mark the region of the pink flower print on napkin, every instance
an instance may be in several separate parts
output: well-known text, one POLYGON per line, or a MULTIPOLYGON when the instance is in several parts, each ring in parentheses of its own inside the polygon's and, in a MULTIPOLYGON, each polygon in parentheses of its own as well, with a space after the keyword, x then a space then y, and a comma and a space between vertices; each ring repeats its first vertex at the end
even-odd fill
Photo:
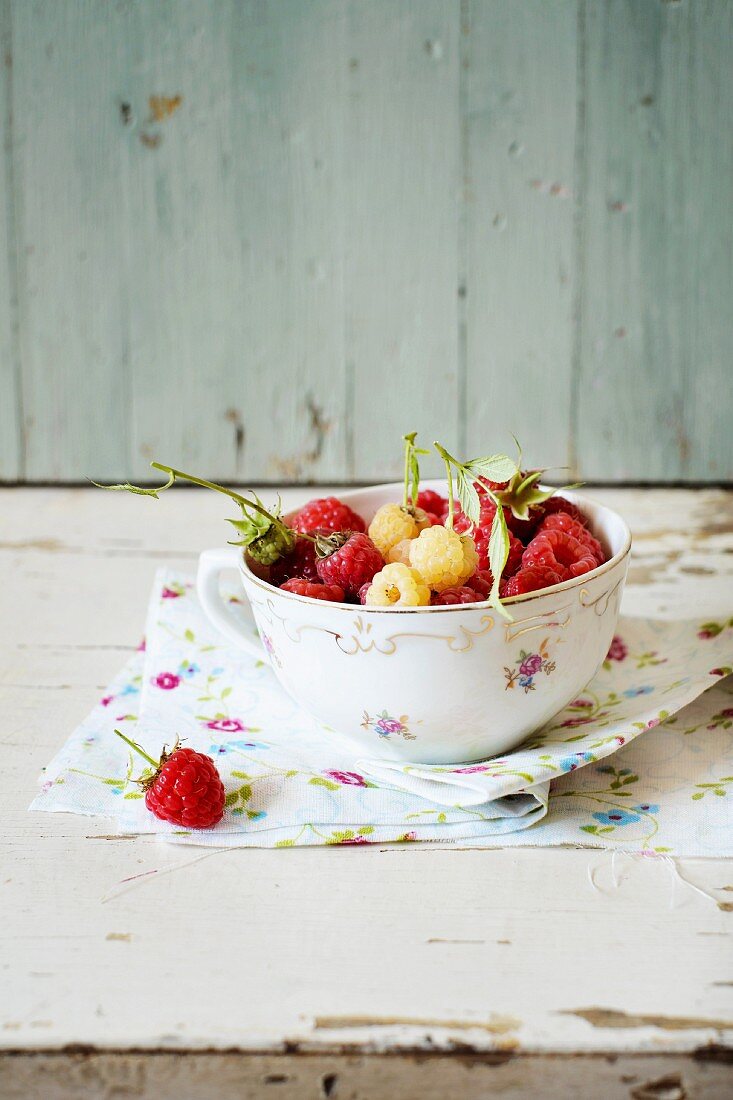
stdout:
POLYGON ((323 774, 343 785, 352 785, 362 787, 368 786, 365 780, 360 774, 353 772, 349 772, 334 770, 326 770, 323 774))
POLYGON ((205 723, 206 728, 217 731, 228 733, 247 732, 248 728, 239 718, 217 718, 205 723))
POLYGON ((628 648, 620 636, 616 635, 613 638, 607 654, 607 660, 611 660, 619 662, 624 660, 628 654, 628 648))
POLYGON ((177 688, 181 681, 179 676, 170 672, 162 672, 151 678, 151 683, 155 686, 163 690, 171 690, 177 688))

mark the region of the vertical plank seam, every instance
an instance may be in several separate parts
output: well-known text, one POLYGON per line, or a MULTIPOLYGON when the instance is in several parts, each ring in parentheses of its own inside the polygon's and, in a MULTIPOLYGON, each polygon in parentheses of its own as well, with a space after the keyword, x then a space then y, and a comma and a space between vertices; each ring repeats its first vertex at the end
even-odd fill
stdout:
POLYGON ((586 0, 577 0, 576 49, 576 99, 574 173, 574 202, 573 225, 574 277, 572 318, 573 330, 570 395, 568 460, 573 478, 579 475, 578 430, 583 343, 582 334, 585 271, 584 252, 584 208, 586 189, 587 158, 586 149, 586 75, 587 61, 586 0))
MULTIPOLYGON (((689 479, 692 447, 689 446, 690 435, 688 429, 691 418, 694 426, 694 409, 696 394, 694 389, 690 393, 690 365, 698 345, 696 329, 699 323, 700 312, 688 286, 686 298, 685 340, 687 356, 685 366, 682 373, 681 435, 679 480, 684 481, 689 479)), ((698 101, 695 93, 695 81, 697 70, 695 62, 696 46, 696 25, 691 5, 683 14, 687 21, 686 45, 687 49, 687 97, 690 113, 689 125, 691 133, 698 133, 697 116, 698 101)), ((693 455, 693 459, 697 464, 697 457, 693 455)), ((695 235, 699 242, 699 232, 695 235)), ((690 174, 686 169, 686 175, 690 174)))
POLYGON ((13 113, 13 65, 12 0, 0 0, 0 43, 6 95, 6 138, 3 152, 3 170, 5 178, 6 200, 3 215, 6 223, 9 288, 9 310, 11 322, 10 343, 13 373, 15 377, 15 413, 17 420, 17 482, 24 482, 26 478, 25 415, 24 408, 19 316, 20 281, 14 152, 13 113))
POLYGON ((470 0, 460 0, 458 12, 458 60, 459 162, 460 180, 457 222, 457 256, 458 284, 456 288, 457 302, 457 419, 458 453, 465 454, 468 446, 467 435, 468 336, 467 307, 469 289, 468 284, 468 193, 470 189, 470 159, 468 81, 468 70, 470 62, 470 45, 471 11, 470 0))

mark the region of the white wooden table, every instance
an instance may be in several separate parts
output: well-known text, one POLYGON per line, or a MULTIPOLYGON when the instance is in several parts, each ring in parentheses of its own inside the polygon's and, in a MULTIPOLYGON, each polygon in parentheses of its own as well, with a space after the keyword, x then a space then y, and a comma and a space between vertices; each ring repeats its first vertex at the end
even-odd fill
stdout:
MULTIPOLYGON (((447 1098, 454 1096, 691 1098, 733 1096, 733 919, 733 913, 678 885, 672 909, 670 870, 660 863, 628 860, 619 889, 612 889, 609 854, 584 850, 476 850, 438 846, 231 851, 206 857, 147 838, 117 838, 107 820, 26 813, 38 774, 138 642, 153 572, 163 562, 194 571, 198 550, 224 540, 226 503, 211 494, 178 489, 158 502, 86 490, 6 490, 0 491, 0 558, 2 909, 0 928, 0 1096, 270 1097, 447 1098), (122 879, 155 868, 160 872, 121 892, 114 889, 122 879), (590 887, 589 866, 603 892, 590 887)), ((626 607, 644 613, 714 616, 733 607, 733 496, 716 491, 622 491, 594 493, 625 514, 636 536, 626 607)), ((725 860, 685 861, 684 873, 724 903, 733 885, 733 867, 725 860)), ((285 493, 286 506, 311 494, 285 493)))

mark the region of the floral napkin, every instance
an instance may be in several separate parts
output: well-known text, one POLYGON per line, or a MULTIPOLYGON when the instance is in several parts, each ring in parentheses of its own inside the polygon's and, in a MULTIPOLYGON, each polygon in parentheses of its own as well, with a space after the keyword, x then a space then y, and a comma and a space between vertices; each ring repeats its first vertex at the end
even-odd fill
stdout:
MULTIPOLYGON (((190 578, 163 569, 156 578, 146 628, 147 646, 135 654, 42 775, 42 789, 30 809, 108 815, 123 833, 156 832, 173 842, 214 846, 288 847, 296 845, 377 843, 420 840, 493 844, 580 845, 687 855, 733 855, 733 681, 725 682, 733 652, 733 620, 706 624, 624 619, 601 671, 574 702, 520 748, 499 759, 450 767, 359 759, 355 750, 305 714, 280 686, 269 667, 228 644, 206 620, 190 578), (196 832, 176 828, 150 815, 132 778, 142 770, 113 732, 117 726, 154 756, 178 734, 188 745, 214 756, 228 792, 224 820, 212 830, 196 832)), ((511 688, 518 691, 536 690, 530 653, 525 671, 511 688)), ((394 735, 389 715, 384 716, 384 737, 394 735)))

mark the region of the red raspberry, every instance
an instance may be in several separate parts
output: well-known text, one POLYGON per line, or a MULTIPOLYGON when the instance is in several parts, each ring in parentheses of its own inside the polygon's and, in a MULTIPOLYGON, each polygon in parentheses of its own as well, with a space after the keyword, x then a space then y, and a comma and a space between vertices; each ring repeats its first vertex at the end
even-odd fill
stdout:
POLYGON ((343 588, 338 585, 330 585, 319 582, 312 582, 304 578, 295 577, 278 586, 283 590, 299 595, 330 602, 344 602, 345 596, 343 588))
POLYGON ((431 516, 435 516, 438 522, 442 523, 447 515, 448 505, 447 498, 432 490, 423 490, 419 492, 417 499, 417 507, 422 509, 431 516))
POLYGON ((347 505, 334 496, 310 501, 291 517, 290 524, 293 530, 303 533, 314 533, 320 530, 330 532, 363 532, 367 529, 364 520, 347 505))
POLYGON ((535 591, 561 583, 563 577, 556 571, 543 564, 534 564, 525 566, 501 585, 500 594, 503 599, 535 591))
POLYGON ((605 555, 600 543, 583 524, 579 522, 571 515, 563 511, 559 511, 548 515, 541 523, 538 535, 548 530, 561 530, 577 539, 582 545, 588 549, 598 565, 602 564, 605 560, 605 555))
POLYGON ((356 597, 364 584, 371 581, 377 572, 383 568, 384 562, 379 551, 370 538, 364 533, 352 533, 341 546, 327 555, 317 560, 317 572, 325 584, 340 585, 346 595, 356 597))
POLYGON ((223 816, 225 800, 225 791, 219 774, 210 757, 188 748, 177 748, 167 757, 165 751, 161 757, 161 765, 156 775, 146 787, 145 802, 147 807, 159 818, 187 828, 207 828, 216 824, 223 816))
POLYGON ((361 587, 358 592, 358 600, 361 605, 365 605, 366 601, 366 594, 371 585, 371 581, 369 581, 364 583, 361 587))
POLYGON ((526 521, 515 517, 510 508, 504 506, 504 513, 508 529, 512 533, 526 545, 533 535, 542 517, 542 513, 541 508, 529 508, 529 517, 526 521))
POLYGON ((447 605, 468 604, 478 602, 483 598, 474 589, 467 586, 456 586, 446 589, 440 593, 434 593, 431 597, 431 605, 435 606, 440 605, 447 605))
MULTIPOLYGON (((506 523, 509 530, 514 536, 524 542, 532 535, 541 517, 541 511, 530 510, 530 518, 526 520, 516 519, 509 507, 504 506, 503 510, 506 523)), ((485 530, 488 536, 493 520, 496 508, 494 501, 487 494, 481 493, 480 514, 477 530, 485 530)), ((469 530, 472 525, 459 506, 457 506, 454 518, 454 527, 460 534, 469 530)))
POLYGON ((561 530, 550 529, 541 532, 529 544, 523 554, 522 566, 540 564, 546 566, 558 573, 565 579, 582 575, 596 568, 596 561, 590 550, 571 535, 561 530))
POLYGON ((503 490, 507 488, 509 484, 509 481, 500 482, 496 482, 484 477, 478 479, 476 487, 479 494, 484 494, 488 488, 493 491, 503 490))
POLYGON ((296 541, 294 548, 290 553, 281 558, 272 566, 269 581, 277 587, 282 587, 284 582, 293 578, 300 578, 317 583, 319 582, 316 566, 316 550, 315 543, 309 539, 299 537, 296 541))
MULTIPOLYGON (((490 529, 496 509, 496 505, 492 499, 486 495, 482 493, 480 503, 480 514, 477 529, 490 529)), ((454 510, 454 529, 460 534, 469 532, 472 527, 471 522, 461 508, 460 504, 456 503, 454 510)))
POLYGON ((146 806, 156 817, 186 828, 207 828, 213 826, 223 817, 225 802, 225 790, 217 769, 209 757, 192 749, 179 747, 177 741, 169 753, 164 747, 159 761, 155 761, 142 748, 116 729, 116 734, 148 762, 153 770, 142 779, 146 806))
POLYGON ((541 505, 544 516, 560 513, 568 514, 580 524, 587 527, 587 519, 576 505, 561 496, 554 495, 541 505))
POLYGON ((480 569, 466 582, 466 586, 474 590, 480 600, 487 600, 493 586, 493 577, 490 569, 480 569))
MULTIPOLYGON (((504 579, 510 577, 520 568, 525 547, 520 540, 509 531, 510 546, 508 557, 502 575, 504 579)), ((489 550, 490 528, 478 528, 474 533, 474 540, 479 560, 479 565, 482 570, 489 570, 489 550)))

